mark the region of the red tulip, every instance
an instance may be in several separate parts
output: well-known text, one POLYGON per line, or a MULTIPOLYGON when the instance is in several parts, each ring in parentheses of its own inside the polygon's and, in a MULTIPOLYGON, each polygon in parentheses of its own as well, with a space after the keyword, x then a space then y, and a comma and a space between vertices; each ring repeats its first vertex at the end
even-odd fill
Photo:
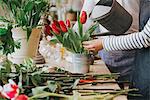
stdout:
POLYGON ((61 27, 62 32, 67 32, 68 31, 66 26, 64 22, 65 21, 59 21, 60 29, 61 27))
POLYGON ((28 96, 21 94, 23 95, 19 95, 15 100, 28 100, 28 96))
POLYGON ((52 34, 51 33, 52 28, 48 25, 45 25, 45 28, 44 33, 47 35, 45 36, 49 35, 52 36, 54 35, 52 34))
POLYGON ((15 90, 19 89, 18 88, 18 86, 13 84, 11 84, 11 87, 15 90))
POLYGON ((52 29, 54 33, 59 34, 60 34, 60 30, 56 25, 54 22, 52 25, 52 29))
POLYGON ((15 90, 11 91, 6 93, 6 94, 9 98, 13 98, 17 95, 17 91, 15 90))
POLYGON ((1 91, 0 92, 2 96, 6 97, 8 99, 13 99, 17 97, 19 93, 19 88, 18 87, 13 80, 9 79, 8 81, 9 83, 4 85, 2 88, 0 85, 1 91))
POLYGON ((83 24, 85 24, 87 19, 87 13, 84 11, 83 10, 80 18, 80 22, 83 24))
POLYGON ((66 26, 70 28, 71 26, 70 20, 66 20, 66 26))

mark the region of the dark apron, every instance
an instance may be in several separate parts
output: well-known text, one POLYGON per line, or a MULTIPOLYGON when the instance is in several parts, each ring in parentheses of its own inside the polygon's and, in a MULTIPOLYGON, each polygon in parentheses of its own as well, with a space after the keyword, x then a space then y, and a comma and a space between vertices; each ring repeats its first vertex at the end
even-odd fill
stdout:
MULTIPOLYGON (((132 98, 131 100, 150 100, 150 47, 146 48, 145 48, 138 50, 137 49, 135 63, 135 68, 134 66, 132 76, 133 87, 138 88, 139 90, 138 94, 139 93, 143 95, 143 97, 134 97, 134 99, 132 98)), ((150 17, 150 0, 140 0, 140 30, 142 30, 146 24, 148 20, 150 17)))
POLYGON ((103 50, 99 52, 99 54, 100 56, 107 66, 112 73, 119 73, 122 75, 119 78, 120 81, 130 81, 130 77, 132 70, 134 66, 135 58, 135 51, 137 50, 122 51, 112 51, 108 52, 108 51, 103 50))

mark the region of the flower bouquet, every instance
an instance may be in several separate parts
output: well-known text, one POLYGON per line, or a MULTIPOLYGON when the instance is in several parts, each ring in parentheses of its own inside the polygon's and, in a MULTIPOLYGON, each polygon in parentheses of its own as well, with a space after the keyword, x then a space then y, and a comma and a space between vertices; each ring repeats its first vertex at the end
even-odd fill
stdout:
POLYGON ((82 42, 85 41, 89 40, 92 38, 90 37, 91 35, 97 27, 98 25, 99 24, 95 24, 90 27, 86 32, 83 32, 83 24, 85 24, 87 19, 87 15, 85 11, 83 11, 80 18, 80 16, 78 16, 78 32, 77 32, 71 28, 71 25, 69 20, 66 21, 66 23, 63 21, 53 21, 52 25, 51 26, 51 33, 55 36, 56 36, 57 39, 65 48, 73 53, 83 54, 87 54, 87 51, 85 51, 82 45, 82 42))
POLYGON ((69 20, 66 21, 66 23, 63 21, 55 21, 57 20, 53 21, 53 22, 50 27, 51 31, 51 32, 56 38, 63 46, 64 47, 69 51, 73 53, 72 57, 71 58, 72 61, 71 61, 73 64, 73 68, 71 68, 71 72, 76 73, 87 73, 89 70, 89 66, 90 62, 88 58, 88 56, 89 52, 85 50, 82 44, 83 41, 87 41, 91 39, 91 37, 90 37, 94 31, 98 26, 98 24, 93 24, 89 29, 84 32, 83 31, 83 24, 85 24, 87 20, 87 15, 85 11, 83 11, 81 15, 82 16, 78 16, 78 22, 77 20, 78 25, 78 29, 77 32, 71 28, 71 25, 69 20))

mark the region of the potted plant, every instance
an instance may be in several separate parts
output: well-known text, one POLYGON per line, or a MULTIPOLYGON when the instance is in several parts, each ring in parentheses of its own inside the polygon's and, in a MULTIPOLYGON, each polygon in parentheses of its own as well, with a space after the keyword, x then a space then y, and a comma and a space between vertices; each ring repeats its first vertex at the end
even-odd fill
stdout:
MULTIPOLYGON (((11 55, 10 54, 10 59, 16 59, 20 60, 16 62, 14 61, 16 63, 22 63, 24 58, 28 57, 27 56, 27 51, 28 47, 27 40, 29 39, 32 29, 37 27, 39 21, 42 13, 46 10, 47 6, 47 1, 45 0, 13 0, 1 0, 0 2, 2 5, 4 7, 10 11, 10 19, 14 19, 10 21, 13 25, 12 32, 12 36, 14 39, 15 40, 19 40, 19 41, 21 45, 20 49, 17 49, 16 52, 11 55)), ((10 20, 6 18, 5 20, 10 20)))
POLYGON ((97 28, 98 24, 95 24, 90 27, 86 32, 83 32, 83 24, 85 24, 87 19, 87 15, 85 11, 83 11, 80 18, 80 16, 78 16, 78 32, 76 32, 70 27, 71 25, 70 26, 70 21, 68 20, 66 21, 66 25, 64 21, 54 21, 51 26, 51 34, 52 32, 59 42, 62 43, 63 46, 69 51, 73 53, 73 68, 71 72, 78 73, 84 73, 88 72, 89 66, 88 60, 87 58, 87 54, 89 54, 89 52, 85 50, 83 46, 82 47, 82 42, 85 41, 89 40, 91 39, 91 35, 94 31, 97 28))
MULTIPOLYGON (((2 54, 7 56, 7 55, 12 53, 15 52, 15 48, 20 48, 20 43, 16 41, 14 41, 14 39, 12 37, 12 31, 11 33, 12 25, 6 22, 8 21, 6 19, 4 24, 4 22, 0 22, 0 50, 2 54)), ((1 17, 0 19, 2 19, 1 17)))

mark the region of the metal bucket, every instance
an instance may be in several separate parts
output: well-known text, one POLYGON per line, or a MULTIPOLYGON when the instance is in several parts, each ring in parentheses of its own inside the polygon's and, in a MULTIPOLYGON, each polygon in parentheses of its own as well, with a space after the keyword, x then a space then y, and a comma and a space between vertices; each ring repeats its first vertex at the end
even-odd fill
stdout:
POLYGON ((90 65, 88 61, 88 56, 81 54, 73 54, 72 57, 72 61, 73 65, 71 71, 73 73, 85 73, 89 72, 90 65))
MULTIPOLYGON (((103 15, 93 19, 95 21, 97 21, 109 31, 113 33, 114 34, 121 34, 127 32, 130 27, 132 23, 132 17, 119 3, 115 0, 103 0, 103 2, 98 2, 97 5, 109 6, 110 6, 111 3, 111 10, 107 13, 103 15), (111 1, 112 3, 109 2, 111 1), (107 4, 108 1, 108 5, 107 4)), ((101 10, 103 9, 98 9, 101 10)))

